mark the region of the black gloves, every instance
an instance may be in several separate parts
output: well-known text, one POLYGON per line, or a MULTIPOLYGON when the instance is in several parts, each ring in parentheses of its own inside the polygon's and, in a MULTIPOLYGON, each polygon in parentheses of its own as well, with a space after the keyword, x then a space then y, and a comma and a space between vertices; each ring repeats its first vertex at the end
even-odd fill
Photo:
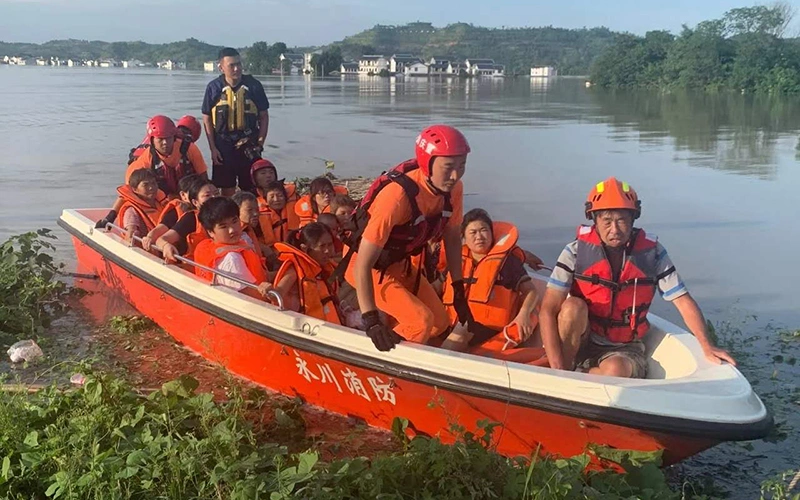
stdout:
POLYGON ((112 223, 116 220, 118 213, 114 210, 110 210, 104 218, 96 222, 95 228, 100 229, 105 229, 108 223, 112 223))
POLYGON ((405 339, 381 323, 378 310, 374 310, 366 313, 362 314, 362 321, 367 334, 377 349, 383 352, 393 349, 395 345, 405 339))
POLYGON ((464 284, 463 280, 459 280, 452 283, 453 291, 453 306, 458 316, 459 322, 465 325, 472 321, 472 315, 465 295, 464 284))

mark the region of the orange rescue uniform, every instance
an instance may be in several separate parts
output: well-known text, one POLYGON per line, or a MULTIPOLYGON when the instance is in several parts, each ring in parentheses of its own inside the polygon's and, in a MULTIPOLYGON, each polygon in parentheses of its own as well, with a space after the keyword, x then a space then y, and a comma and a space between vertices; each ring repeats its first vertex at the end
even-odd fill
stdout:
MULTIPOLYGON (((393 329, 406 340, 425 344, 429 338, 442 334, 451 326, 445 307, 430 283, 425 279, 416 280, 420 272, 418 259, 408 259, 390 265, 384 272, 373 268, 372 275, 377 308, 394 318, 399 324, 393 329), (419 284, 417 294, 412 293, 418 280, 419 284)), ((392 181, 378 193, 368 210, 369 220, 361 238, 380 247, 385 247, 393 227, 408 224, 412 216, 412 207, 401 185, 392 181)), ((422 216, 431 217, 443 212, 445 205, 445 197, 434 192, 420 168, 405 174, 419 186, 416 202, 422 216)), ((452 213, 445 228, 458 229, 463 219, 463 184, 459 180, 450 194, 452 213)), ((354 266, 358 256, 356 252, 351 259, 345 274, 346 281, 355 287, 354 266)))

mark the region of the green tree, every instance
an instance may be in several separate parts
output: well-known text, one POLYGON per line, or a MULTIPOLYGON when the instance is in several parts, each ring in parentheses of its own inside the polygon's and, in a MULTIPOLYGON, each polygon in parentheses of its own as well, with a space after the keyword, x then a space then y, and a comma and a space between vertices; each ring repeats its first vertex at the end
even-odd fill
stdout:
POLYGON ((314 54, 311 59, 311 65, 316 74, 324 76, 328 75, 333 71, 339 71, 341 65, 343 61, 342 50, 337 46, 334 47, 321 53, 314 54))

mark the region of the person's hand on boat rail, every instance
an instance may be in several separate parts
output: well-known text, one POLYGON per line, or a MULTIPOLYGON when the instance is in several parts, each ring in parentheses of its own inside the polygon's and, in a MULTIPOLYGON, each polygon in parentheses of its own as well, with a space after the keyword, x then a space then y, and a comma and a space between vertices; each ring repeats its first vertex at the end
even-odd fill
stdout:
POLYGON ((176 258, 180 253, 175 246, 169 243, 164 243, 161 249, 162 255, 165 261, 169 264, 175 264, 178 262, 176 258))
POLYGON ((379 313, 376 309, 362 314, 362 320, 366 333, 372 341, 376 348, 380 351, 384 352, 392 349, 404 339, 398 334, 389 328, 380 321, 379 313))
POLYGON ((151 237, 149 233, 148 234, 141 238, 141 243, 144 250, 149 252, 151 249, 153 243, 153 239, 151 237))
POLYGON ((544 263, 541 258, 531 252, 527 250, 523 250, 525 257, 525 263, 534 270, 538 271, 542 269, 544 265, 544 263))
POLYGON ((266 281, 261 283, 260 283, 257 288, 262 297, 266 299, 269 291, 274 289, 273 285, 266 281))

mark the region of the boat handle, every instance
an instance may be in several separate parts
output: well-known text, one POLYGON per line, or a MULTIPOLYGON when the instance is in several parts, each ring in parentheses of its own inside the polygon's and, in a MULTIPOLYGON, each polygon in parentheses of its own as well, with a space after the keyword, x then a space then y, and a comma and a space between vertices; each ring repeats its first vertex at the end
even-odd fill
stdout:
MULTIPOLYGON (((174 257, 179 261, 197 268, 222 277, 238 283, 246 287, 258 290, 258 286, 229 273, 208 267, 179 255, 174 257)), ((275 290, 270 290, 266 293, 275 300, 280 311, 285 311, 283 297, 275 290)), ((110 222, 106 224, 106 229, 114 229, 125 234, 125 229, 110 222)), ((137 236, 133 235, 132 240, 142 244, 142 238, 137 236)), ((163 254, 160 248, 153 246, 158 252, 163 254)))

